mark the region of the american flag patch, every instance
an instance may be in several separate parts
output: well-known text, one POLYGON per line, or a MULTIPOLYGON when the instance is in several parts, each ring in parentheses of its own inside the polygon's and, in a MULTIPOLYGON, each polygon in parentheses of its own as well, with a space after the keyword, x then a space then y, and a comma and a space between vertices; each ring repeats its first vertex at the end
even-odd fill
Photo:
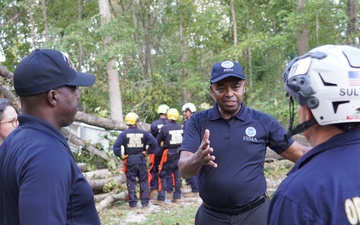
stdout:
POLYGON ((360 86, 360 72, 358 71, 350 71, 348 72, 349 84, 351 86, 360 86))

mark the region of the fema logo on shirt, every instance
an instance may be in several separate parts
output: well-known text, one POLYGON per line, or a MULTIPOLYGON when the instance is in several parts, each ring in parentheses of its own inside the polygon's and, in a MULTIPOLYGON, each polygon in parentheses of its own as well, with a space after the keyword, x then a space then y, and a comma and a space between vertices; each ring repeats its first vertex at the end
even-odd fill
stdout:
POLYGON ((243 139, 244 141, 257 142, 257 139, 255 137, 256 133, 256 129, 253 127, 247 127, 245 131, 245 132, 247 136, 243 136, 243 139))
POLYGON ((256 134, 256 129, 253 127, 249 127, 247 128, 246 128, 245 132, 247 136, 252 137, 254 137, 256 134))

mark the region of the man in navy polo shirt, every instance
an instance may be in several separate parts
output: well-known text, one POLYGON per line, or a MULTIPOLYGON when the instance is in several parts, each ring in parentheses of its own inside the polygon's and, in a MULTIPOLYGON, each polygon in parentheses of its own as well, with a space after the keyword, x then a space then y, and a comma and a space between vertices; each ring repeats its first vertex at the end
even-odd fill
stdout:
POLYGON ((0 224, 13 225, 62 225, 66 224, 77 225, 83 224, 92 225, 99 225, 100 221, 95 206, 92 189, 78 167, 65 138, 60 131, 62 127, 68 126, 73 122, 77 111, 80 94, 77 86, 91 86, 95 81, 95 75, 75 71, 70 60, 61 52, 49 49, 37 49, 32 52, 21 61, 14 72, 14 88, 21 100, 22 114, 18 116, 19 126, 9 135, 1 146, 0 153, 0 224))
POLYGON ((181 149, 181 154, 178 166, 182 176, 186 178, 195 175, 199 170, 200 182, 200 196, 203 202, 196 213, 195 225, 220 225, 224 224, 259 225, 266 224, 266 220, 269 200, 266 194, 266 181, 264 175, 264 163, 266 150, 268 146, 279 154, 290 160, 295 161, 309 149, 286 137, 286 132, 278 121, 270 115, 248 108, 243 102, 243 97, 245 90, 245 78, 240 64, 232 61, 224 61, 215 64, 212 69, 210 91, 215 102, 213 108, 194 114, 187 122, 181 149))
MULTIPOLYGON (((360 181, 359 177, 360 165, 360 82, 360 49, 355 47, 343 45, 325 45, 316 48, 304 55, 296 58, 290 62, 284 73, 285 88, 290 97, 292 104, 294 98, 299 104, 298 108, 299 126, 289 132, 291 136, 302 132, 313 148, 300 159, 296 163, 286 178, 280 185, 275 193, 270 206, 268 221, 269 225, 288 224, 295 225, 316 224, 333 225, 360 224, 360 181)), ((290 115, 294 118, 294 112, 290 115)))

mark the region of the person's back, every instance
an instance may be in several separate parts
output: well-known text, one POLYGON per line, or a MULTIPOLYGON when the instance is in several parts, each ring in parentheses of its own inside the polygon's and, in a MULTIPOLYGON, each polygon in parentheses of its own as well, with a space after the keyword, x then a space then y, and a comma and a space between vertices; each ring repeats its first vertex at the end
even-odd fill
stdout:
POLYGON ((175 121, 170 121, 170 122, 162 127, 157 137, 158 140, 162 140, 163 142, 162 148, 165 149, 169 149, 169 153, 172 154, 178 154, 179 148, 181 146, 183 134, 183 128, 180 124, 175 121))
POLYGON ((124 166, 123 171, 126 175, 129 200, 129 207, 133 209, 137 207, 137 203, 138 199, 136 193, 136 180, 139 179, 140 195, 142 207, 147 207, 149 203, 149 196, 148 175, 146 157, 147 154, 154 154, 158 149, 157 141, 153 136, 146 131, 139 128, 136 125, 139 120, 138 114, 131 112, 126 115, 125 121, 129 128, 120 133, 113 146, 114 154, 124 160, 124 166))
MULTIPOLYGON (((344 45, 324 45, 311 50, 304 55, 297 57, 290 61, 284 72, 285 89, 293 107, 294 100, 298 102, 298 115, 299 125, 292 129, 292 122, 289 123, 288 137, 302 132, 313 148, 299 159, 275 192, 270 205, 267 224, 271 225, 286 224, 300 225, 307 224, 324 224, 328 225, 359 224, 360 180, 358 179, 360 168, 358 161, 360 154, 360 119, 359 112, 360 98, 355 93, 360 87, 358 80, 360 72, 360 48, 344 45)), ((290 111, 290 121, 294 119, 294 112, 290 111)))
POLYGON ((21 97, 22 114, 18 116, 19 126, 5 140, 0 149, 0 224, 13 225, 24 224, 39 225, 48 224, 99 225, 100 221, 95 206, 92 189, 78 167, 65 138, 60 131, 62 127, 70 125, 73 121, 78 108, 80 93, 77 86, 91 86, 96 80, 94 75, 75 71, 71 65, 71 61, 61 52, 48 49, 37 49, 23 59, 14 72, 14 85, 16 93, 21 97))
POLYGON ((169 108, 167 105, 163 104, 158 107, 157 112, 159 116, 159 118, 153 122, 151 123, 150 128, 150 133, 155 137, 156 137, 158 133, 162 126, 168 123, 169 121, 167 117, 166 118, 166 114, 169 109, 169 108))
POLYGON ((360 180, 355 178, 359 177, 360 165, 357 159, 360 157, 360 130, 356 130, 340 134, 329 139, 325 144, 315 147, 302 158, 298 162, 278 188, 272 200, 274 204, 270 206, 271 224, 283 224, 286 220, 289 224, 298 225, 309 224, 309 220, 314 224, 325 224, 329 225, 350 224, 356 224, 360 223, 358 215, 359 203, 360 199, 359 194, 360 180))
POLYGON ((181 179, 177 164, 180 156, 179 151, 183 138, 183 130, 182 126, 176 122, 178 120, 179 112, 173 108, 169 110, 167 116, 169 119, 169 123, 163 126, 160 131, 156 138, 159 143, 163 143, 161 147, 162 149, 162 157, 159 168, 159 174, 161 181, 162 186, 159 192, 158 197, 158 201, 165 201, 165 191, 169 193, 173 190, 171 183, 168 181, 172 179, 172 173, 174 176, 175 190, 173 196, 173 201, 177 203, 177 200, 181 198, 181 179))
MULTIPOLYGON (((159 173, 158 169, 161 158, 161 155, 159 155, 151 154, 149 158, 149 177, 150 175, 149 184, 151 192, 151 199, 155 199, 157 194, 158 194, 158 173, 159 173)), ((170 122, 169 121, 166 115, 170 107, 165 104, 162 104, 158 106, 157 113, 160 117, 152 123, 150 127, 150 133, 156 138, 159 132, 163 125, 164 125, 170 122)))
POLYGON ((94 206, 93 193, 91 188, 79 169, 75 161, 64 137, 59 131, 46 122, 35 117, 19 115, 20 126, 11 133, 0 148, 0 170, 1 188, 0 203, 1 220, 1 224, 64 224, 68 223, 77 224, 81 224, 87 221, 91 224, 97 224, 98 219, 96 211, 94 206), (33 218, 37 221, 32 223, 33 218), (66 218, 62 215, 68 215, 66 218))

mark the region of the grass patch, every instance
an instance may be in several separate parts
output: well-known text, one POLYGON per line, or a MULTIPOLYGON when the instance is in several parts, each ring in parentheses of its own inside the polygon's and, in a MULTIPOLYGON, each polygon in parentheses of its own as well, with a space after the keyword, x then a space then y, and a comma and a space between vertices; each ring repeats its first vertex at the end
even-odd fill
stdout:
MULTIPOLYGON (((191 199, 184 198, 181 203, 167 203, 163 206, 158 206, 150 205, 150 207, 145 209, 139 208, 135 210, 129 210, 127 201, 117 201, 103 211, 99 213, 101 224, 108 225, 193 225, 194 223, 197 210, 201 203, 201 200, 191 199)), ((288 160, 280 160, 269 163, 265 163, 264 167, 265 175, 267 182, 269 196, 272 197, 278 186, 292 167, 295 164, 288 160)), ((139 201, 137 205, 141 205, 139 201)), ((187 189, 189 191, 188 186, 187 189)))

